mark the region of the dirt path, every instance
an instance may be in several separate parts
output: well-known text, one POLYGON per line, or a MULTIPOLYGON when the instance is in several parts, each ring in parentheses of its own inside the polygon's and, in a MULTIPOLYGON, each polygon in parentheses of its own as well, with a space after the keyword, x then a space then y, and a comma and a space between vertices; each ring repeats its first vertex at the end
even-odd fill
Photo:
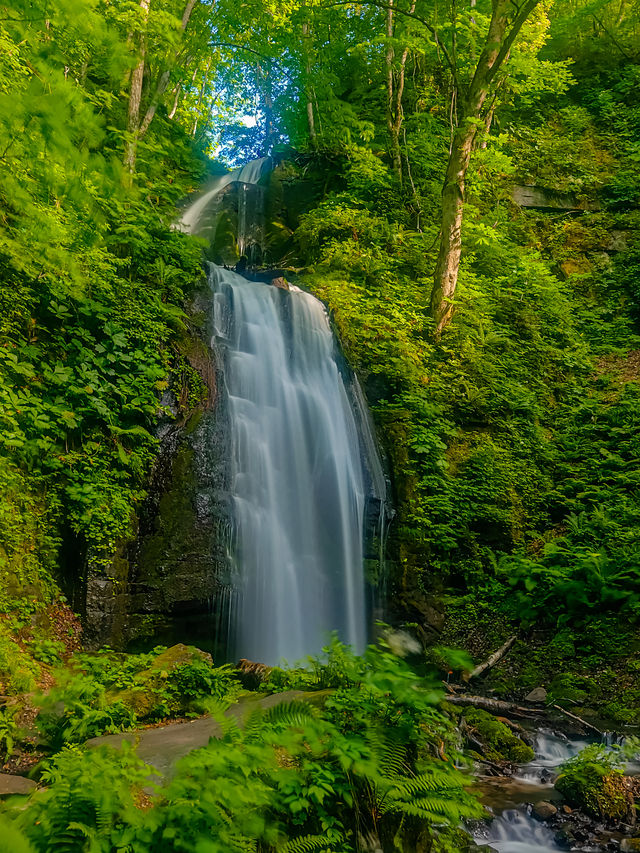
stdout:
MULTIPOLYGON (((173 723, 160 727, 96 737, 86 742, 89 747, 107 745, 118 748, 125 741, 137 746, 137 755, 157 770, 160 777, 170 778, 172 769, 176 762, 191 751, 206 746, 211 738, 218 738, 221 733, 220 724, 208 715, 192 721, 173 723)), ((258 699, 254 696, 246 697, 230 707, 225 713, 225 717, 232 717, 239 721, 253 708, 260 707, 265 710, 305 695, 302 691, 291 691, 269 695, 258 699)))

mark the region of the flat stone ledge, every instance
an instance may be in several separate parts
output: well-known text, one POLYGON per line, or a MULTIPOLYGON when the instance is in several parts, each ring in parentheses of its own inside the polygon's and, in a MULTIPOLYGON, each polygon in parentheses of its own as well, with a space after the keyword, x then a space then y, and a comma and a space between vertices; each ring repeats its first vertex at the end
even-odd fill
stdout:
POLYGON ((0 773, 0 797, 4 797, 14 795, 23 795, 28 794, 35 789, 36 785, 34 781, 21 776, 0 773))

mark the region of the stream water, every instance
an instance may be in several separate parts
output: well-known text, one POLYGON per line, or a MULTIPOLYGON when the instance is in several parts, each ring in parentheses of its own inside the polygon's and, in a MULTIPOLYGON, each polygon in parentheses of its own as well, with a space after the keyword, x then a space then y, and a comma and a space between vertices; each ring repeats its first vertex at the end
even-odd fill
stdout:
POLYGON ((531 814, 526 804, 553 799, 552 781, 563 763, 578 753, 587 745, 587 740, 571 739, 541 728, 536 734, 534 749, 536 754, 534 760, 520 768, 512 780, 493 792, 488 803, 493 809, 496 816, 489 826, 481 826, 475 834, 476 843, 488 845, 499 853, 554 853, 563 849, 555 843, 554 832, 531 814))

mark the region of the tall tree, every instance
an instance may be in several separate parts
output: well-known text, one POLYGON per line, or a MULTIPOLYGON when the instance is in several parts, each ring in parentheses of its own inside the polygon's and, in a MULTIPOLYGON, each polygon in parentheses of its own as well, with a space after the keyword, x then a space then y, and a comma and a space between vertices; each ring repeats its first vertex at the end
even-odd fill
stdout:
POLYGON ((492 0, 492 13, 487 34, 471 81, 465 95, 458 90, 458 99, 461 106, 458 125, 454 133, 443 187, 440 243, 430 304, 436 335, 440 335, 452 318, 462 250, 462 228, 465 194, 465 183, 478 124, 482 120, 485 103, 497 74, 507 59, 513 45, 523 26, 541 0, 526 0, 513 14, 514 4, 509 0, 492 0))
MULTIPOLYGON (((404 115, 403 108, 403 99, 407 61, 409 54, 409 47, 405 44, 402 48, 396 63, 396 53, 393 42, 395 34, 395 10, 393 0, 391 0, 387 12, 387 26, 386 33, 388 42, 386 56, 387 92, 387 126, 389 134, 393 167, 401 184, 403 177, 400 137, 404 115)), ((408 13, 411 17, 415 13, 416 5, 416 0, 411 0, 408 13)))
MULTIPOLYGON (((168 85, 173 67, 180 57, 179 48, 166 55, 154 86, 150 86, 151 92, 144 115, 141 110, 144 79, 149 70, 147 59, 147 30, 150 8, 150 0, 139 0, 140 32, 137 46, 138 60, 131 75, 129 94, 127 132, 128 136, 125 146, 124 163, 129 175, 134 174, 138 143, 149 128, 168 85)), ((194 9, 199 0, 187 0, 180 21, 180 35, 184 34, 194 9)))

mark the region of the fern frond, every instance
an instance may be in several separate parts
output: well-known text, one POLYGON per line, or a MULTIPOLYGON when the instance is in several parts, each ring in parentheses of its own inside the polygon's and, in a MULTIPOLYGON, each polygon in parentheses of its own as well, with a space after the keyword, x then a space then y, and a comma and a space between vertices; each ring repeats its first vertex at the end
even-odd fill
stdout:
POLYGON ((277 705, 270 709, 265 715, 265 722, 271 725, 282 725, 290 727, 302 727, 308 722, 318 717, 318 712, 316 708, 309 704, 303 701, 294 699, 288 702, 284 702, 277 705))
POLYGON ((407 760, 407 749, 401 738, 401 733, 392 730, 386 731, 379 727, 370 727, 367 732, 367 741, 378 761, 381 774, 388 778, 400 777, 408 771, 409 767, 407 760))
MULTIPOLYGON (((309 835, 293 839, 286 843, 280 853, 313 853, 313 851, 329 851, 326 837, 318 835, 309 835)), ((342 836, 338 840, 342 841, 342 836)))

